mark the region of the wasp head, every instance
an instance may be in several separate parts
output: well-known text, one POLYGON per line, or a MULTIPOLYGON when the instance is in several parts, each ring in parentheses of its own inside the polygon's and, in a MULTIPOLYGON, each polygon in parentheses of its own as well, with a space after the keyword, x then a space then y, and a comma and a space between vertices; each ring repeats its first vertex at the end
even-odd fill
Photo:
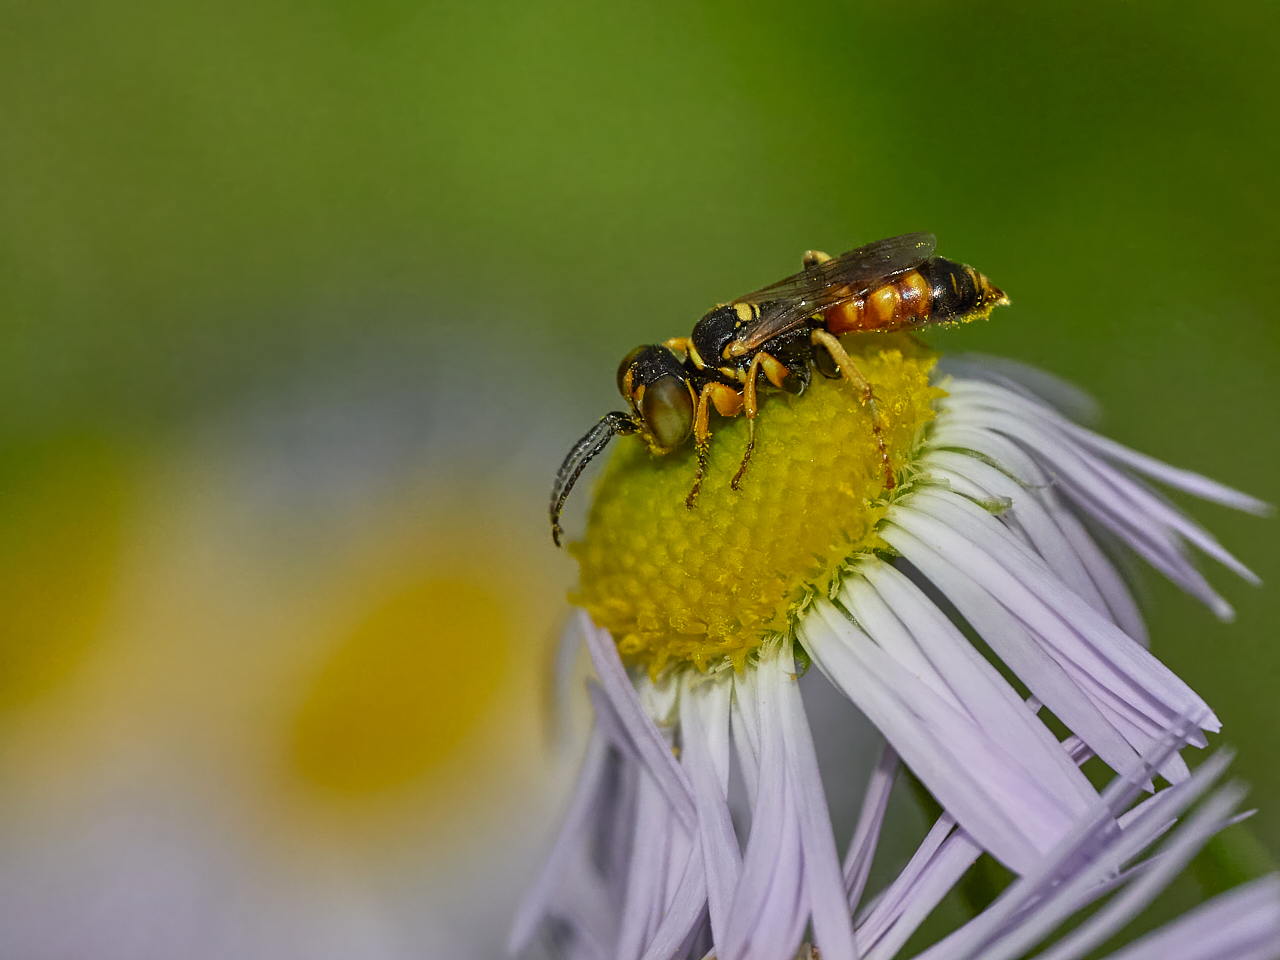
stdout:
POLYGON ((697 396, 685 370, 674 353, 662 345, 644 345, 630 352, 619 366, 617 380, 619 391, 630 403, 636 428, 651 451, 659 455, 669 453, 681 446, 692 432, 697 396))
POLYGON ((558 547, 562 540, 560 516, 568 495, 588 463, 601 453, 615 435, 639 433, 649 449, 656 454, 670 453, 684 443, 693 430, 696 394, 686 372, 673 352, 661 345, 646 345, 635 349, 625 357, 619 368, 617 380, 619 389, 631 406, 631 414, 619 411, 606 414, 567 454, 557 474, 550 501, 550 515, 553 540, 558 547))

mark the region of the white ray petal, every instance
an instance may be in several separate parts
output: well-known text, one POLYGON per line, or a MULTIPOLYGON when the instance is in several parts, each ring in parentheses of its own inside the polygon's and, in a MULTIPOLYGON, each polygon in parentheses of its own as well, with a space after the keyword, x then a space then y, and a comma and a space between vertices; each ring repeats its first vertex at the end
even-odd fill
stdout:
POLYGON ((605 692, 642 758, 648 771, 687 831, 692 834, 696 829, 696 817, 691 787, 671 752, 670 745, 643 709, 631 680, 622 663, 616 646, 608 631, 595 626, 584 611, 579 611, 577 615, 582 627, 597 675, 605 692))
MULTIPOLYGON (((1072 660, 1123 698, 1167 725, 1185 714, 1202 715, 1207 730, 1219 727, 1204 701, 1162 663, 1067 589, 1042 563, 1001 556, 1001 541, 990 533, 991 517, 964 499, 956 497, 941 510, 942 498, 930 499, 930 513, 922 513, 903 503, 894 508, 887 520, 911 533, 955 565, 970 572, 1019 619, 1051 645, 1051 653, 1072 660)), ((881 535, 892 544, 890 530, 881 535)))
POLYGON ((823 600, 800 625, 800 638, 817 665, 881 730, 891 744, 928 788, 994 855, 1018 872, 1026 871, 1042 852, 1052 847, 1071 820, 1067 812, 1006 753, 964 715, 954 710, 889 658, 863 632, 823 600))
POLYGON ((808 918, 803 850, 797 808, 787 775, 786 743, 780 720, 779 697, 774 685, 757 670, 754 705, 759 724, 759 787, 738 890, 730 907, 727 940, 717 944, 718 956, 726 960, 789 960, 800 944, 808 918))
POLYGON ((866 563, 859 568, 865 579, 888 604, 963 701, 966 711, 1036 779, 1064 803, 1074 816, 1084 812, 1096 799, 1096 792, 1063 750, 1057 740, 1011 686, 907 577, 885 563, 866 563))
POLYGON ((672 832, 676 825, 671 809, 657 783, 645 770, 641 775, 638 798, 635 833, 620 932, 616 949, 618 960, 640 960, 663 918, 668 895, 666 886, 672 843, 672 832))
POLYGON ((1089 574, 1086 566, 1041 500, 1006 474, 982 461, 950 451, 940 451, 930 457, 931 464, 935 462, 946 477, 958 475, 964 477, 986 492, 988 498, 1006 498, 1014 505, 1001 519, 1015 518, 1037 553, 1060 579, 1100 613, 1110 615, 1107 603, 1089 574))
POLYGON ((857 824, 842 866, 850 910, 857 910, 866 885, 887 808, 889 797, 900 763, 897 753, 886 743, 869 778, 857 824))
POLYGON ((729 771, 729 705, 731 686, 727 681, 698 682, 701 676, 689 672, 681 698, 682 764, 687 770, 694 791, 711 923, 715 940, 720 943, 725 938, 728 911, 741 874, 741 857, 726 801, 729 771))
POLYGON ((904 529, 889 525, 880 534, 939 588, 996 654, 1043 703, 1086 742, 1094 752, 1114 769, 1123 770, 1137 762, 1139 755, 1092 701, 1072 680, 1060 664, 1044 650, 1035 636, 990 593, 963 570, 904 529))
POLYGON ((1250 582, 1258 582, 1256 576, 1227 551, 1214 537, 1176 508, 1144 486, 1063 436, 1057 423, 1031 408, 1027 408, 1023 416, 1005 409, 985 409, 971 412, 966 419, 975 424, 999 431, 1025 444, 1076 485, 1088 489, 1122 515, 1132 512, 1168 527, 1250 582))
POLYGON ((1275 960, 1280 957, 1280 876, 1270 875, 1235 888, 1213 899, 1109 956, 1106 960, 1275 960))
POLYGON ((1054 410, 1023 395, 991 385, 969 380, 956 380, 950 389, 951 395, 959 401, 967 399, 993 409, 1012 410, 1046 419, 1077 442, 1111 460, 1118 462, 1171 487, 1183 490, 1199 498, 1265 517, 1275 511, 1272 505, 1194 472, 1172 466, 1101 435, 1057 414, 1054 410))
POLYGON ((816 942, 826 960, 856 960, 851 919, 828 809, 807 719, 793 670, 791 643, 786 641, 772 664, 761 663, 762 675, 772 673, 778 694, 778 718, 784 736, 789 784, 795 795, 803 853, 805 880, 816 942))

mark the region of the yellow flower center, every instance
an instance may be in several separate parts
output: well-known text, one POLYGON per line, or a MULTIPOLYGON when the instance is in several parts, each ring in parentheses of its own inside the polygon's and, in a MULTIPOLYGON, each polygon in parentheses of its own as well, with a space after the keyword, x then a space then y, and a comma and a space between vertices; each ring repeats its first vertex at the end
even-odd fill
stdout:
MULTIPOLYGON (((799 398, 773 390, 763 395, 756 423, 756 448, 739 490, 730 489, 748 439, 746 418, 713 418, 708 471, 695 509, 684 506, 697 466, 692 444, 667 456, 652 456, 637 436, 622 437, 598 485, 584 540, 568 547, 580 563, 580 589, 569 597, 612 633, 624 658, 645 665, 654 677, 669 661, 690 662, 702 670, 726 658, 740 670, 748 654, 772 634, 788 630, 790 618, 811 589, 824 591, 842 564, 855 554, 883 546, 874 531, 886 508, 883 467, 870 413, 850 383, 815 375, 809 389, 799 398)), ((892 468, 901 479, 925 426, 933 417, 932 400, 945 394, 927 381, 936 356, 907 335, 849 337, 844 345, 872 385, 892 468)))

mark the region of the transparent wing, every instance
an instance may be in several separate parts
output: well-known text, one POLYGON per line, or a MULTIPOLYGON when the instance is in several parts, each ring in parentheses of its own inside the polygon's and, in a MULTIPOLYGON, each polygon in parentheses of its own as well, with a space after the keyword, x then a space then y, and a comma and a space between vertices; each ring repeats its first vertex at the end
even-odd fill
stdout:
POLYGON ((748 302, 762 306, 761 316, 749 326, 738 339, 745 347, 753 348, 776 336, 803 325, 809 317, 836 304, 862 295, 894 275, 913 269, 931 256, 936 248, 936 238, 930 233, 921 232, 903 235, 874 242, 846 253, 739 298, 733 303, 748 302))

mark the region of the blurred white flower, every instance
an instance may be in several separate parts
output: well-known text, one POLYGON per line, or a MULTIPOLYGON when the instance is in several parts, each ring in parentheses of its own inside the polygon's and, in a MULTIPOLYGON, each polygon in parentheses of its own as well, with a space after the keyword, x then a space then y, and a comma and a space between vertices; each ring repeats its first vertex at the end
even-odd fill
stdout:
POLYGON ((170 447, 110 456, 73 445, 32 462, 22 513, 14 481, 3 489, 10 562, 0 583, 15 585, 7 623, 32 667, 8 672, 0 718, 0 955, 6 958, 398 959, 424 956, 491 957, 502 951, 504 924, 537 864, 536 829, 562 804, 571 770, 551 761, 545 683, 568 560, 547 557, 541 509, 547 445, 538 425, 566 415, 530 406, 522 395, 476 398, 459 370, 422 378, 434 353, 417 345, 366 345, 368 352, 306 377, 282 378, 273 390, 190 430, 170 447))

